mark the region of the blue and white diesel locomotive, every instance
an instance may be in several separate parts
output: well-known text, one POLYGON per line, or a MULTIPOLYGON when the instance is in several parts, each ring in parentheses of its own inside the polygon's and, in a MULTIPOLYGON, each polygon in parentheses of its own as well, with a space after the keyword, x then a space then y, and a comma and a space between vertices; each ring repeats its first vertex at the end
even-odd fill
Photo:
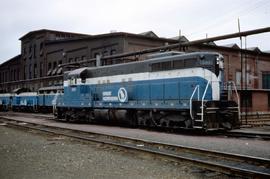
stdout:
POLYGON ((8 111, 11 105, 12 100, 11 100, 13 95, 10 93, 1 93, 0 96, 0 111, 8 111))
POLYGON ((38 111, 41 112, 46 112, 44 113, 51 112, 52 114, 53 110, 53 107, 55 107, 57 98, 61 98, 59 97, 63 95, 63 86, 51 86, 47 87, 44 87, 39 89, 38 92, 37 97, 38 95, 38 111))
POLYGON ((55 109, 55 115, 59 118, 64 119, 68 121, 85 120, 92 122, 100 120, 109 121, 123 121, 131 125, 148 126, 156 126, 172 128, 199 128, 208 130, 213 129, 230 129, 239 126, 239 107, 236 102, 223 98, 226 91, 223 90, 223 58, 219 53, 205 52, 184 53, 176 52, 168 52, 151 55, 149 60, 106 66, 80 68, 64 74, 64 94, 57 97, 55 109))
POLYGON ((53 112, 53 107, 55 106, 57 97, 62 95, 63 87, 61 86, 52 86, 50 87, 44 87, 39 89, 38 92, 29 92, 29 90, 22 88, 17 91, 13 93, 4 93, 0 94, 0 111, 7 111, 11 110, 14 111, 43 112, 53 112))
POLYGON ((12 110, 15 111, 37 111, 38 105, 38 99, 37 92, 23 92, 19 94, 14 94, 11 99, 12 99, 11 102, 12 110))

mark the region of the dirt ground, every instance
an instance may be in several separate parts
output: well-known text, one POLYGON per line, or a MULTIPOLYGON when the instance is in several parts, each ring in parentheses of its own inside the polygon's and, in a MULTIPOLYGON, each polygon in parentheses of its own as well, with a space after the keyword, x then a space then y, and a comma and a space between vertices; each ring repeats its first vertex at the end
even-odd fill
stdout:
POLYGON ((214 172, 208 171, 183 163, 179 163, 168 161, 164 159, 156 159, 148 155, 134 153, 121 149, 94 143, 83 142, 63 137, 37 133, 36 131, 25 131, 11 128, 1 125, 0 128, 0 178, 25 178, 29 179, 34 178, 82 178, 156 178, 224 178, 230 177, 214 172))

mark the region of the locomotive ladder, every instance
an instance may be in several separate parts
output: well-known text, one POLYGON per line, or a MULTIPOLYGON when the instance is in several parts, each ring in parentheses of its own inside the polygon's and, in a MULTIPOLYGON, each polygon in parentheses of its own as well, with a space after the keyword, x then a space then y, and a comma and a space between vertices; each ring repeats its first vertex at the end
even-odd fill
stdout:
MULTIPOLYGON (((202 124, 203 124, 204 118, 204 105, 206 93, 208 89, 210 82, 210 80, 208 80, 208 82, 205 88, 201 101, 201 105, 200 109, 201 109, 200 117, 201 115, 200 119, 194 119, 192 105, 192 101, 193 97, 197 90, 198 92, 198 101, 199 99, 199 85, 196 86, 191 96, 190 101, 190 115, 192 120, 194 120, 194 122, 198 122, 202 124)), ((196 125, 198 126, 193 125, 193 128, 203 128, 203 126, 200 126, 196 125)))
MULTIPOLYGON (((199 85, 196 86, 190 98, 190 116, 194 123, 193 124, 193 128, 195 128, 202 129, 205 118, 205 110, 210 109, 219 109, 216 107, 212 107, 205 109, 205 105, 204 107, 205 101, 206 103, 205 97, 211 81, 209 79, 208 82, 205 88, 200 102, 199 91, 199 85), (194 117, 193 110, 193 99, 196 92, 198 93, 198 101, 200 105, 199 111, 196 111, 195 109, 196 114, 194 117)), ((238 121, 240 118, 240 101, 236 86, 234 82, 232 81, 230 81, 228 87, 229 90, 234 91, 235 91, 237 102, 237 106, 228 106, 227 109, 236 109, 238 113, 238 121)), ((227 100, 231 100, 233 99, 229 99, 227 100)), ((196 104, 198 104, 197 102, 196 104)))

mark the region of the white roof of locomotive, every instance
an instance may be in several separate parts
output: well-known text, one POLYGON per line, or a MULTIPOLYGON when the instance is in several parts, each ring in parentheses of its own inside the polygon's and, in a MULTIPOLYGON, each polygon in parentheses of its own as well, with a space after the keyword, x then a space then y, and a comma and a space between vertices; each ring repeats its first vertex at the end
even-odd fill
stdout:
POLYGON ((0 97, 9 97, 13 95, 10 93, 2 93, 1 95, 0 93, 0 97))
POLYGON ((21 93, 15 96, 37 96, 37 92, 25 92, 21 93))

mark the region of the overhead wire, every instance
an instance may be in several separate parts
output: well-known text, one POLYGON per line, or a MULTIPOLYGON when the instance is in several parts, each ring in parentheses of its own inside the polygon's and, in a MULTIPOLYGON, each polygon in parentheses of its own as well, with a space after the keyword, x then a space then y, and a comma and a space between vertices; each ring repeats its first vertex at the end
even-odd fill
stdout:
POLYGON ((251 1, 246 2, 246 4, 244 5, 242 4, 235 6, 231 9, 229 13, 217 18, 211 22, 204 26, 198 30, 194 32, 187 34, 187 36, 194 36, 195 34, 204 33, 206 30, 218 28, 227 24, 230 23, 232 18, 235 18, 235 16, 239 16, 238 17, 245 13, 245 15, 246 15, 261 7, 266 4, 270 2, 270 1, 261 0, 251 4, 248 2, 255 2, 251 0, 251 1), (241 7, 243 8, 240 8, 241 7))

